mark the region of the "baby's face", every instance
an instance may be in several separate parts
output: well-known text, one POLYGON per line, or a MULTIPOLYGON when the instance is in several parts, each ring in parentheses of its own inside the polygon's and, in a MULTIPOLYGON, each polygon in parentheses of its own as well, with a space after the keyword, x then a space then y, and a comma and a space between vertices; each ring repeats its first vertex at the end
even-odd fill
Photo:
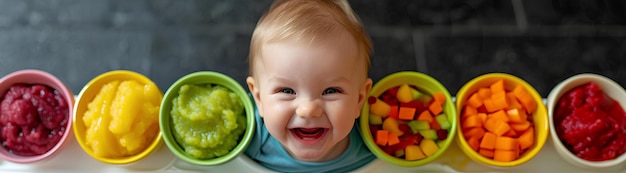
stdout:
POLYGON ((279 141, 295 159, 307 161, 323 161, 335 158, 343 153, 349 144, 349 137, 347 137, 360 113, 360 108, 367 93, 371 87, 372 81, 366 77, 365 60, 358 57, 358 51, 355 40, 348 36, 341 36, 328 40, 318 41, 311 44, 309 42, 288 40, 265 45, 261 53, 262 58, 257 61, 254 78, 250 77, 247 82, 255 98, 258 109, 270 134, 279 141))

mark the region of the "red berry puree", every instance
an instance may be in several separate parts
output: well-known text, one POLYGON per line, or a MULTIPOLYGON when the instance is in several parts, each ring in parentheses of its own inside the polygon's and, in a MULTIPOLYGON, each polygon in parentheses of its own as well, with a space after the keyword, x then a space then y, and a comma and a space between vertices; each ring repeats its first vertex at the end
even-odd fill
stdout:
POLYGON ((68 122, 68 106, 62 95, 56 90, 45 85, 16 84, 10 87, 6 93, 0 97, 0 129, 2 146, 14 154, 26 156, 43 154, 48 151, 58 143, 66 129, 64 128, 68 122))
POLYGON ((626 148, 626 114, 619 103, 606 95, 597 84, 591 82, 575 88, 566 93, 559 99, 554 118, 555 128, 560 139, 571 152, 583 159, 591 161, 600 161, 613 159, 625 152, 626 148))

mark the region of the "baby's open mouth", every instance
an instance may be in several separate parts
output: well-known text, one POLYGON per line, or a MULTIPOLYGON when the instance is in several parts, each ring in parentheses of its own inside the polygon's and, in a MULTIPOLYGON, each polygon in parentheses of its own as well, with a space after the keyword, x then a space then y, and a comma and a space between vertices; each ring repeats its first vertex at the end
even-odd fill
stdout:
POLYGON ((294 136, 301 140, 308 141, 313 141, 321 139, 325 134, 326 134, 327 130, 326 128, 292 128, 294 129, 290 129, 290 130, 294 136))

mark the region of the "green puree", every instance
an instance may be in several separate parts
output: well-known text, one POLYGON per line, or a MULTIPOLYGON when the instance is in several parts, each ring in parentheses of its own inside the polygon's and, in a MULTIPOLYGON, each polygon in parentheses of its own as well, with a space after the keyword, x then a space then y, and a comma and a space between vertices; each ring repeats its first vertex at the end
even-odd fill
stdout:
POLYGON ((226 154, 237 145, 239 140, 245 129, 245 119, 244 108, 239 97, 228 89, 219 85, 206 84, 204 85, 193 85, 189 84, 180 87, 179 96, 173 99, 173 108, 171 112, 174 134, 176 140, 190 156, 200 159, 207 159, 221 156, 226 154))

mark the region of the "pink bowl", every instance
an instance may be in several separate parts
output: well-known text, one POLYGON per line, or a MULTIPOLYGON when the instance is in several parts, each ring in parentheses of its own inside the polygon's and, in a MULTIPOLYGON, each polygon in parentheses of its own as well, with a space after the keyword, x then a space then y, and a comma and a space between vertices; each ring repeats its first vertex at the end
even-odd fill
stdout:
POLYGON ((14 84, 20 83, 31 84, 41 84, 46 85, 55 89, 63 96, 67 103, 68 107, 67 124, 66 122, 65 130, 61 138, 57 144, 44 154, 29 156, 21 156, 8 151, 5 147, 0 147, 0 158, 17 163, 30 163, 40 161, 55 155, 63 146, 71 131, 72 119, 72 113, 74 100, 74 96, 70 89, 61 81, 54 76, 44 71, 31 69, 22 70, 16 71, 7 75, 0 79, 0 98, 3 98, 8 89, 14 84))

